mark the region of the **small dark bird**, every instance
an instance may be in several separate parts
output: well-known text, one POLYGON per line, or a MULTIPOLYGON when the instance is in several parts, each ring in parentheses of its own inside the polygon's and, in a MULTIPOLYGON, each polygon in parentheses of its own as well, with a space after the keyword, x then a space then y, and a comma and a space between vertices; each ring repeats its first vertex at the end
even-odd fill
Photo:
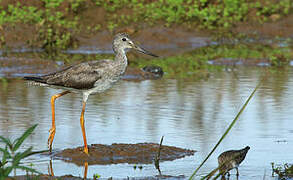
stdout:
POLYGON ((71 66, 60 71, 45 75, 36 77, 24 77, 24 79, 32 81, 34 85, 44 86, 64 90, 64 91, 51 97, 52 121, 52 126, 50 130, 50 134, 48 140, 48 145, 50 152, 52 149, 52 145, 54 138, 56 129, 55 124, 55 100, 60 97, 69 93, 80 93, 83 95, 82 108, 81 114, 80 121, 84 143, 84 152, 88 155, 88 150, 85 131, 84 122, 84 114, 85 110, 86 102, 90 94, 102 93, 113 86, 121 77, 124 73, 128 64, 126 53, 127 49, 133 49, 138 51, 152 56, 159 57, 149 52, 138 46, 131 40, 127 34, 123 33, 118 33, 120 34, 115 35, 112 46, 114 51, 116 55, 114 60, 104 59, 102 60, 86 62, 71 66))
POLYGON ((229 171, 234 168, 236 168, 237 174, 235 175, 239 176, 238 167, 240 164, 245 158, 247 153, 250 148, 251 147, 247 146, 245 148, 238 150, 232 150, 226 151, 219 155, 218 158, 218 163, 220 174, 223 176, 225 176, 225 174, 228 174, 229 177, 230 175, 229 171))
POLYGON ((149 65, 144 67, 143 66, 142 71, 146 73, 146 75, 145 75, 147 78, 148 79, 157 79, 162 77, 164 73, 162 68, 159 66, 153 65, 149 65), (149 77, 148 76, 152 77, 153 78, 148 78, 149 77))

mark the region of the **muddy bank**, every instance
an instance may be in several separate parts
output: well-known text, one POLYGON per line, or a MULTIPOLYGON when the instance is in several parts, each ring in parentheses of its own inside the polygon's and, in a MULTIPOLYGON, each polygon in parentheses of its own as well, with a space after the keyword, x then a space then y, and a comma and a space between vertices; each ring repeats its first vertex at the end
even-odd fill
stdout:
MULTIPOLYGON (((134 41, 138 42, 143 47, 161 56, 170 56, 186 52, 192 50, 196 48, 207 46, 215 43, 212 38, 212 34, 205 31, 195 30, 190 30, 185 28, 179 27, 169 28, 162 25, 158 25, 153 27, 147 27, 143 29, 122 28, 118 29, 114 32, 110 32, 106 30, 100 31, 94 34, 84 34, 76 35, 76 39, 79 45, 75 48, 69 48, 69 53, 83 52, 84 54, 91 53, 106 54, 113 53, 112 49, 112 45, 113 37, 115 33, 122 32, 127 32, 131 37, 134 41)), ((2 32, 6 38, 6 48, 0 50, 5 51, 15 51, 16 48, 19 52, 24 49, 28 51, 33 51, 30 46, 26 44, 26 41, 34 36, 29 28, 25 26, 21 28, 21 24, 14 29, 7 31, 2 32)), ((38 49, 39 51, 42 49, 38 49)))
MULTIPOLYGON (((77 52, 96 53, 112 53, 112 42, 114 34, 118 32, 127 32, 136 41, 140 42, 141 45, 147 49, 161 56, 171 56, 182 53, 187 52, 200 47, 203 47, 215 44, 219 44, 219 41, 214 41, 215 37, 220 40, 223 36, 219 35, 217 31, 208 31, 184 28, 180 26, 166 27, 162 25, 158 25, 151 27, 147 27, 143 29, 127 28, 122 28, 118 29, 114 32, 110 32, 105 29, 94 34, 82 34, 76 35, 76 40, 78 41, 77 52)), ((286 17, 279 21, 273 22, 269 22, 261 24, 257 23, 241 23, 229 30, 229 33, 236 34, 240 33, 244 35, 249 39, 254 39, 254 42, 263 41, 264 39, 285 38, 293 38, 293 15, 286 17)), ((31 32, 31 30, 26 30, 30 27, 18 27, 15 29, 11 29, 3 32, 7 40, 6 45, 10 49, 20 48, 29 49, 30 47, 25 43, 28 39, 32 38, 33 34, 22 32, 31 32), (17 38, 12 38, 17 35, 17 38)), ((232 37, 236 38, 238 37, 233 35, 232 37)))
POLYGON ((254 22, 246 23, 240 23, 231 28, 228 33, 226 32, 219 33, 218 29, 214 31, 208 30, 190 29, 179 26, 166 27, 162 25, 158 25, 151 27, 147 27, 143 29, 122 28, 118 29, 113 33, 106 31, 99 32, 89 37, 78 36, 78 40, 82 49, 86 49, 89 47, 95 47, 103 51, 108 52, 112 50, 112 44, 111 44, 113 36, 116 32, 126 32, 130 34, 133 39, 141 43, 145 47, 155 53, 165 56, 170 56, 190 51, 194 49, 211 45, 222 43, 222 38, 228 34, 233 35, 228 37, 230 37, 232 41, 238 38, 237 35, 241 34, 246 36, 245 39, 249 39, 255 42, 262 42, 266 39, 271 40, 277 38, 293 38, 293 15, 290 15, 280 20, 268 22, 262 24, 254 22))
MULTIPOLYGON (((143 29, 135 31, 136 30, 130 30, 125 28, 117 30, 117 32, 134 32, 130 34, 133 39, 138 42, 147 49, 161 56, 171 56, 190 51, 194 49, 207 46, 222 43, 213 39, 215 32, 209 32, 196 30, 192 30, 180 27, 169 28, 159 25, 157 26, 143 29)), ((261 42, 265 39, 273 39, 277 37, 286 38, 293 38, 293 15, 279 22, 265 23, 261 25, 257 24, 241 24, 230 31, 232 32, 245 34, 249 40, 249 38, 254 39, 254 42, 261 42)), ((71 52, 96 53, 101 54, 105 53, 107 54, 112 53, 112 42, 114 33, 109 32, 105 30, 89 36, 78 36, 77 39, 80 45, 74 51, 70 50, 69 53, 71 52)), ((30 49, 26 44, 14 39, 13 41, 9 41, 6 45, 12 49, 18 48, 30 49)), ((221 36, 216 38, 221 39, 221 36)), ((11 32, 5 32, 9 34, 11 32)))
POLYGON ((238 33, 242 33, 249 36, 254 36, 262 38, 271 38, 278 37, 289 38, 293 38, 293 14, 287 16, 287 17, 275 19, 275 17, 279 15, 277 14, 270 16, 270 20, 269 22, 261 23, 254 22, 246 23, 240 23, 233 28, 232 32, 238 33))
POLYGON ((1 14, 0 31, 0 49, 28 48, 33 47, 45 50, 49 53, 53 53, 70 48, 78 48, 86 50, 93 48, 103 52, 110 52, 113 35, 119 32, 127 32, 134 40, 138 40, 146 47, 150 47, 155 53, 159 52, 163 55, 173 55, 208 45, 214 43, 213 38, 221 39, 225 35, 233 39, 240 34, 245 36, 259 38, 267 38, 272 39, 276 37, 288 38, 292 38, 293 33, 293 18, 292 9, 293 5, 288 1, 281 2, 276 0, 272 3, 254 1, 244 2, 234 2, 226 3, 224 2, 208 1, 204 3, 192 2, 174 2, 166 3, 159 1, 126 2, 98 1, 71 1, 67 0, 63 1, 14 1, 5 0, 0 2, 0 9, 4 12, 1 14), (218 12, 215 13, 216 8, 218 12))
MULTIPOLYGON (((117 30, 117 32, 126 32, 130 34, 131 38, 138 42, 144 47, 149 50, 162 56, 170 56, 189 51, 196 48, 207 46, 214 43, 211 37, 211 34, 203 31, 195 30, 191 30, 184 28, 179 27, 173 28, 168 28, 161 25, 155 26, 137 30, 136 29, 122 28, 117 30)), ((79 47, 83 49, 87 49, 89 47, 95 47, 101 51, 108 52, 112 50, 112 42, 114 33, 109 32, 105 30, 106 31, 99 32, 94 35, 90 37, 84 37, 80 36, 78 39, 80 45, 79 47)))
MULTIPOLYGON (((82 152, 83 147, 79 147, 71 149, 66 149, 62 151, 53 154, 53 158, 59 159, 76 164, 79 166, 83 166, 86 161, 89 165, 98 164, 104 164, 102 165, 111 164, 125 163, 134 164, 148 164, 153 163, 153 161, 158 152, 159 144, 151 143, 139 143, 137 144, 115 144, 109 145, 97 144, 93 144, 89 146, 89 156, 82 152)), ((160 161, 170 161, 188 156, 194 155, 195 151, 171 146, 167 146, 163 145, 161 150, 160 161)))

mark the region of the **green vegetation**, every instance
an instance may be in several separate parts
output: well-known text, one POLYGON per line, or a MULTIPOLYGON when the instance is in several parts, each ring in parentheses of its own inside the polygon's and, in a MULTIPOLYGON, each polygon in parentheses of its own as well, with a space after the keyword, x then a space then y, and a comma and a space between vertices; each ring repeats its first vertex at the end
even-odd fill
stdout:
POLYGON ((198 1, 186 0, 188 1, 180 0, 167 0, 149 1, 145 0, 141 1, 135 0, 122 0, 124 1, 114 0, 105 1, 99 0, 95 0, 95 4, 102 7, 107 11, 109 15, 107 18, 119 25, 124 24, 130 24, 133 22, 140 22, 138 21, 146 22, 152 25, 158 21, 162 21, 165 25, 169 26, 173 24, 180 24, 185 23, 190 26, 199 25, 203 28, 213 29, 221 27, 226 28, 231 27, 234 23, 241 22, 248 20, 247 15, 251 14, 252 16, 257 15, 256 19, 262 22, 267 20, 270 15, 277 14, 281 16, 289 14, 289 13, 293 6, 293 4, 290 0, 276 1, 275 3, 269 2, 264 2, 243 0, 233 1, 235 0, 214 1, 202 0, 198 1), (126 9, 132 10, 121 16, 112 13, 122 11, 126 9))
MULTIPOLYGON (((50 53, 54 53, 58 50, 76 46, 78 45, 77 36, 96 32, 105 29, 113 31, 117 28, 129 26, 134 27, 137 29, 156 24, 163 24, 167 26, 178 25, 188 28, 219 29, 226 30, 238 23, 252 21, 258 22, 273 21, 292 13, 293 1, 289 0, 262 1, 238 0, 217 0, 213 1, 203 0, 195 1, 189 0, 185 1, 181 0, 164 0, 152 1, 144 0, 140 1, 136 0, 93 0, 89 1, 83 0, 51 0, 29 1, 13 1, 9 2, 0 0, 0 30, 6 27, 13 29, 20 25, 31 31, 32 36, 27 39, 28 45, 43 47, 50 53)), ((1 46, 5 46, 5 37, 0 34, 0 42, 1 46)))
POLYGON ((93 176, 93 179, 95 180, 100 179, 101 175, 97 173, 96 172, 93 176))
POLYGON ((134 171, 135 170, 136 170, 138 167, 141 171, 143 167, 142 165, 137 166, 135 163, 133 166, 134 171))
POLYGON ((0 77, 1 85, 5 86, 3 87, 7 86, 8 82, 8 79, 4 77, 0 77))
POLYGON ((287 163, 282 166, 280 165, 281 166, 276 166, 275 168, 274 163, 272 163, 272 168, 273 174, 276 173, 279 177, 280 180, 283 180, 293 178, 293 165, 291 165, 287 164, 287 163))
POLYGON ((20 137, 16 139, 12 142, 11 140, 2 136, 0 136, 0 143, 4 144, 5 148, 0 147, 0 151, 2 154, 2 158, 0 161, 0 180, 3 180, 9 176, 13 169, 19 169, 27 171, 27 172, 38 173, 37 171, 30 167, 24 166, 22 165, 20 161, 37 152, 32 152, 32 147, 29 148, 22 152, 19 152, 18 150, 24 141, 33 131, 36 127, 38 125, 34 125, 24 132, 20 137))

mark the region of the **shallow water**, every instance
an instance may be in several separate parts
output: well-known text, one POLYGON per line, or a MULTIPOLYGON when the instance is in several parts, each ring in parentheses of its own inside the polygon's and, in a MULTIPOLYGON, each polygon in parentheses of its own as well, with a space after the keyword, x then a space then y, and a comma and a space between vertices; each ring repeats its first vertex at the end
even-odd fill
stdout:
MULTIPOLYGON (((161 136, 165 136, 163 144, 198 150, 194 156, 168 162, 160 162, 162 174, 171 175, 181 175, 190 176, 195 169, 207 155, 229 125, 256 85, 264 68, 250 68, 240 68, 235 72, 221 72, 213 75, 207 81, 185 80, 172 80, 168 79, 143 81, 139 82, 121 81, 110 90, 103 94, 90 96, 86 110, 85 119, 88 144, 98 144, 154 142, 159 143, 161 136)), ((221 152, 231 149, 239 149, 249 145, 251 148, 245 160, 240 167, 240 179, 264 179, 271 179, 271 162, 280 163, 293 163, 293 129, 292 122, 293 116, 292 112, 293 106, 293 77, 292 68, 288 71, 270 72, 269 77, 253 98, 230 133, 202 168, 200 174, 206 174, 217 166, 217 157, 221 152)), ((16 138, 26 129, 35 123, 39 124, 33 135, 26 140, 23 149, 33 145, 34 150, 43 150, 47 148, 48 131, 51 125, 50 96, 60 91, 39 87, 33 87, 20 80, 13 80, 7 84, 0 84, 0 134, 7 137, 16 138)), ((54 151, 83 145, 82 137, 79 122, 81 107, 81 96, 77 94, 70 94, 56 100, 56 118, 57 128, 53 147, 54 151)), ((130 177, 153 176, 158 174, 154 165, 143 165, 142 170, 138 169, 134 170, 133 165, 129 164, 119 164, 115 165, 99 165, 89 166, 87 177, 91 177, 96 173, 100 174, 102 178, 113 177, 119 178, 130 177)), ((83 176, 84 168, 58 160, 52 160, 54 174, 58 176, 69 174, 77 176, 83 176)), ((48 173, 48 169, 50 157, 36 155, 26 159, 26 162, 33 162, 35 168, 44 173, 48 173)), ((233 171, 231 180, 235 178, 235 171, 233 171)))

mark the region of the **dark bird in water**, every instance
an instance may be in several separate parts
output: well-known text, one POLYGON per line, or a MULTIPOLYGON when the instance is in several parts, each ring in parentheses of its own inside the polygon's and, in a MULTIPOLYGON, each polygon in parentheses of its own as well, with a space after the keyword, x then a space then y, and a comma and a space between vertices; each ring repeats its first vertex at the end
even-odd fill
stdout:
POLYGON ((239 173, 238 168, 240 164, 245 158, 247 153, 250 148, 251 147, 247 146, 245 148, 238 150, 232 150, 226 151, 219 155, 218 158, 218 164, 219 170, 221 175, 224 176, 227 174, 230 175, 229 171, 233 169, 234 168, 236 168, 237 174, 235 175, 239 176, 239 173))
POLYGON ((90 94, 102 93, 113 86, 115 82, 119 80, 124 73, 128 64, 126 53, 127 49, 133 49, 138 51, 142 53, 157 57, 159 57, 149 52, 138 46, 131 40, 127 34, 123 33, 118 33, 120 34, 115 35, 112 46, 115 54, 116 55, 114 60, 104 59, 102 60, 86 62, 71 66, 59 71, 49 74, 41 76, 35 77, 24 77, 25 81, 26 80, 32 81, 34 85, 45 86, 57 89, 62 89, 64 91, 51 97, 52 119, 52 126, 50 130, 49 129, 50 134, 48 140, 48 146, 51 153, 55 132, 56 131, 55 124, 55 100, 60 97, 69 93, 82 93, 83 97, 81 114, 80 121, 84 143, 84 152, 88 155, 88 149, 87 145, 85 129, 84 124, 84 114, 87 100, 90 94))
MULTIPOLYGON (((145 77, 146 76, 147 77, 151 76, 150 77, 153 77, 153 79, 157 79, 162 77, 164 73, 163 70, 160 66, 153 65, 149 65, 144 67, 143 66, 142 71, 146 73, 145 77), (152 75, 147 75, 150 74, 152 75)), ((148 78, 150 79, 152 78, 148 78)))

